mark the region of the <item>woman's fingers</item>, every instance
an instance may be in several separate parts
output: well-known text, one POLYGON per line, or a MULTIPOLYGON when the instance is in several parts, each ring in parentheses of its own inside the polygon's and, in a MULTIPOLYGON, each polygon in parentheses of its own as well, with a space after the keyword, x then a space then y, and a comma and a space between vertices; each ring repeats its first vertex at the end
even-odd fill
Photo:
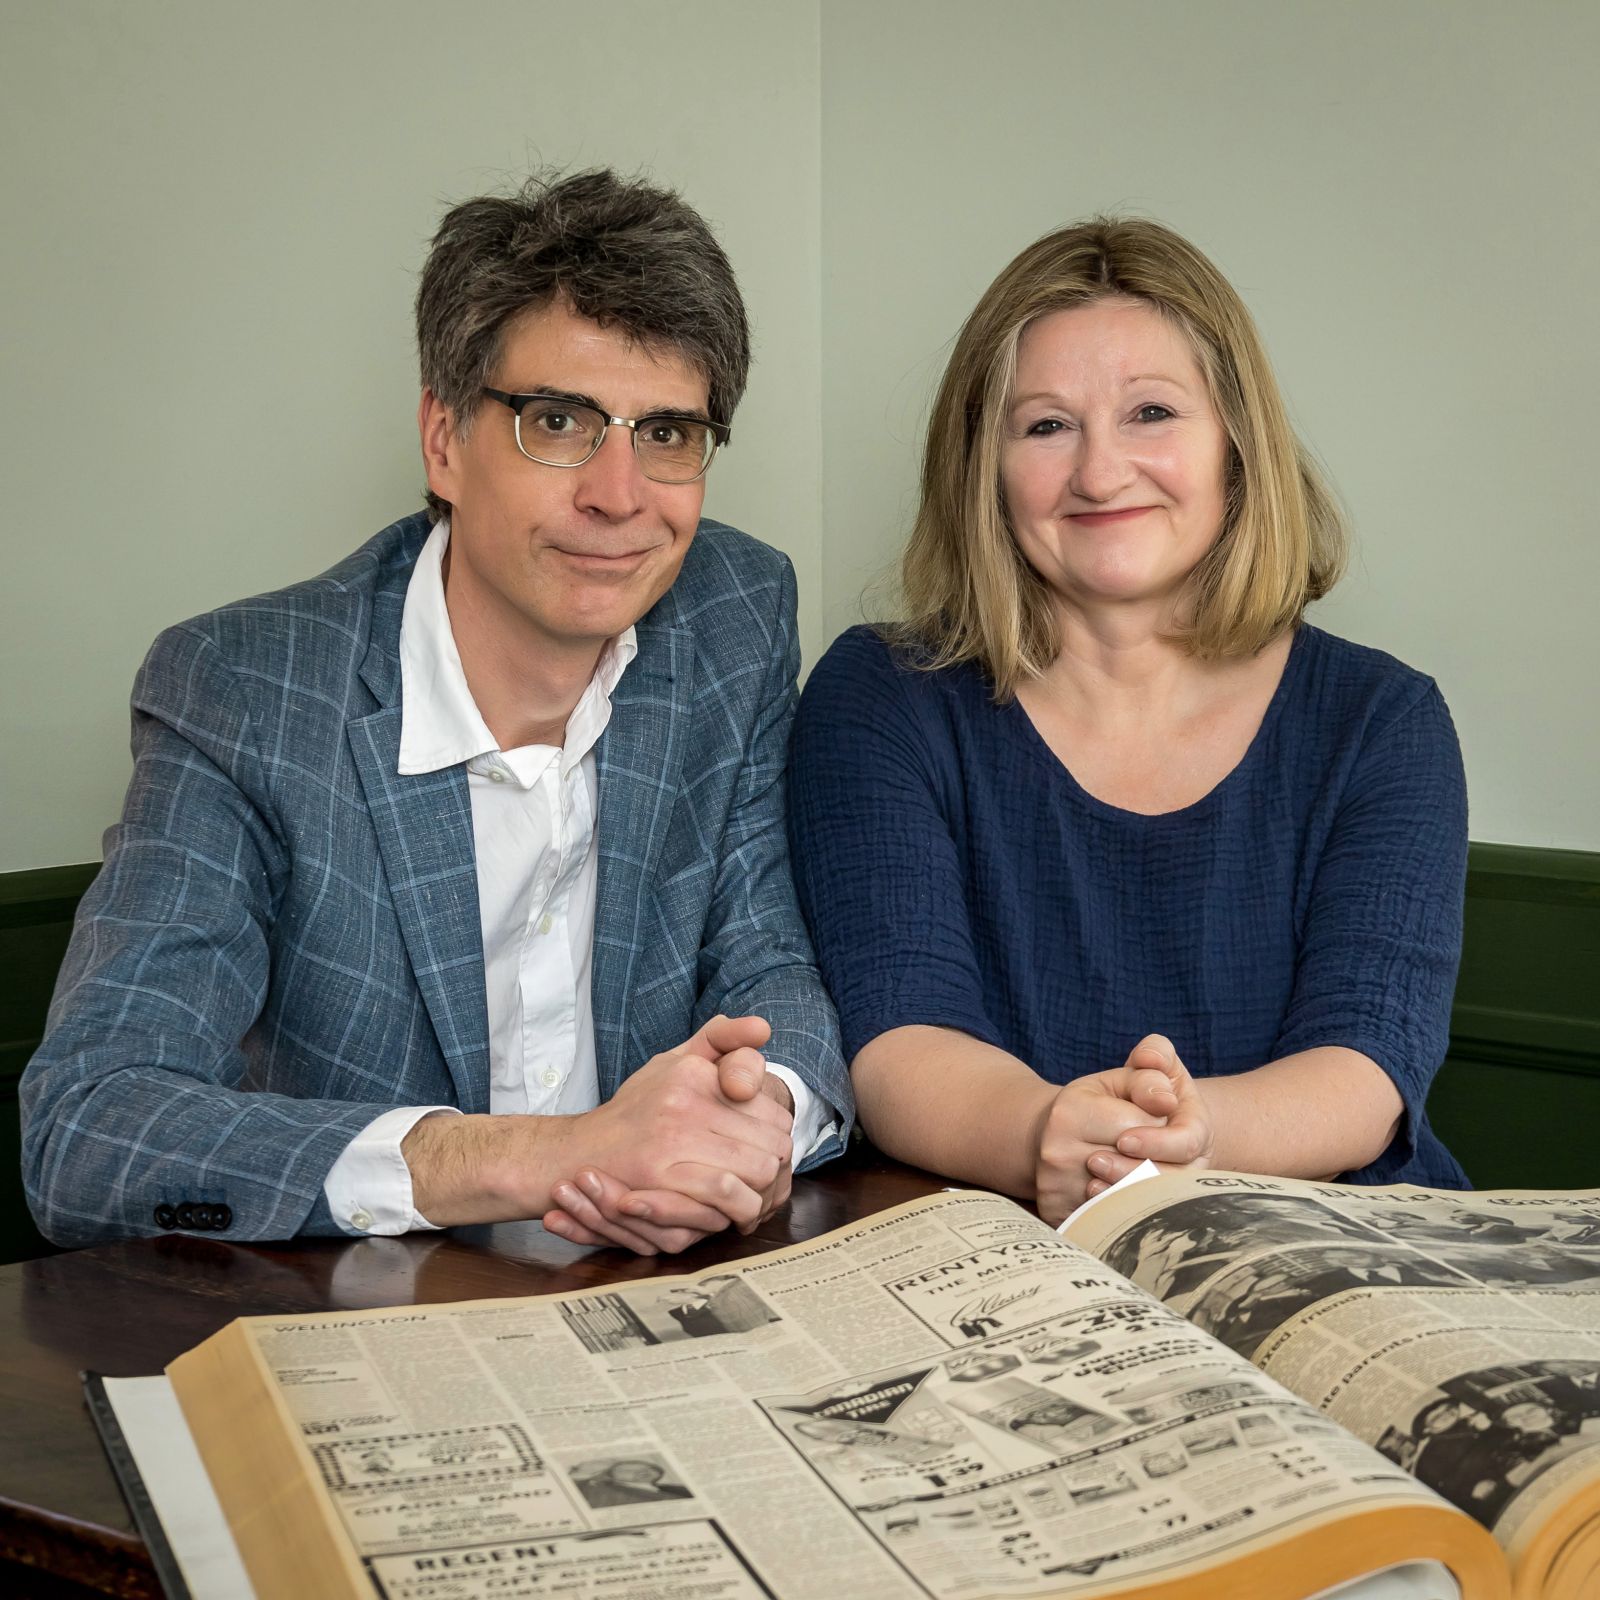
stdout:
POLYGON ((1151 1034, 1140 1040, 1129 1053, 1124 1066, 1125 1092, 1136 1104, 1159 1115, 1170 1115, 1190 1082, 1188 1073, 1170 1039, 1161 1034, 1151 1034))
POLYGON ((1113 1149, 1102 1149, 1096 1151, 1087 1158, 1086 1166, 1091 1178, 1089 1187, 1092 1192, 1099 1192, 1093 1187, 1097 1181, 1101 1188, 1107 1187, 1127 1176, 1141 1164, 1142 1158, 1128 1157, 1113 1149))
POLYGON ((1131 1130, 1116 1139, 1116 1151, 1134 1163, 1147 1159, 1166 1165, 1187 1165, 1201 1158, 1209 1147, 1210 1137, 1209 1123, 1198 1113, 1190 1115, 1174 1115, 1164 1127, 1131 1130))

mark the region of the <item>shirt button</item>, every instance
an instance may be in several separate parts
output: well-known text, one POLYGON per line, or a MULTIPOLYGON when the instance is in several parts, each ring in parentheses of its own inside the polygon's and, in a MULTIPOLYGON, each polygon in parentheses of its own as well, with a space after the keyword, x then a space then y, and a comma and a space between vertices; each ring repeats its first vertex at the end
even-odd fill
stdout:
POLYGON ((487 774, 491 781, 497 783, 502 783, 506 781, 506 774, 498 768, 491 768, 487 774))
POLYGON ((542 1075, 542 1082, 546 1088, 555 1088, 561 1080, 560 1075, 555 1068, 547 1068, 542 1075))
POLYGON ((363 1209, 358 1209, 349 1216, 349 1222, 352 1227, 363 1231, 371 1227, 373 1219, 370 1213, 363 1209))
POLYGON ((543 935, 548 935, 551 931, 553 927, 553 919, 551 915, 547 913, 542 917, 538 926, 539 933, 543 935))

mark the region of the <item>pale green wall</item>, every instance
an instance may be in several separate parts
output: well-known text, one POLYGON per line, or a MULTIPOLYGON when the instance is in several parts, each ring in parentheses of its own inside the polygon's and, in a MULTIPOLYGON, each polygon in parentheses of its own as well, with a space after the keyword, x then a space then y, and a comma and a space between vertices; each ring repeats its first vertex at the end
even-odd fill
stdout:
POLYGON ((895 554, 914 504, 917 442, 949 341, 988 280, 1028 241, 1062 222, 1103 208, 1142 210, 1186 232, 1228 272, 1260 321, 1302 431, 1328 466, 1353 514, 1359 549, 1351 575, 1312 620, 1397 654, 1437 676, 1455 714, 1467 762, 1474 838, 1600 850, 1600 311, 1600 4, 1508 4, 1495 0, 1147 0, 1137 7, 1040 0, 979 7, 957 0, 828 2, 822 8, 824 553, 830 634, 854 619, 862 585, 895 554))
POLYGON ((446 202, 503 186, 536 159, 647 169, 679 189, 714 223, 738 271, 753 320, 757 362, 731 447, 712 472, 706 509, 786 549, 797 563, 808 657, 821 643, 817 7, 748 6, 736 0, 578 5, 529 0, 217 3, 0 0, 0 459, 6 491, 0 622, 0 871, 95 858, 128 776, 126 694, 142 653, 161 626, 239 596, 312 575, 421 502, 411 301, 426 242, 446 202))
POLYGON ((807 660, 854 615, 863 582, 892 559, 911 509, 918 430, 950 336, 990 276, 1027 240, 1065 218, 1117 205, 1158 215, 1194 237, 1235 279, 1263 325, 1299 421, 1351 504, 1361 541, 1357 570, 1317 620, 1410 659, 1439 677, 1462 728, 1477 838, 1600 850, 1600 730, 1595 609, 1600 579, 1590 392, 1600 361, 1597 312, 1600 8, 1585 2, 1508 9, 1492 0, 1159 3, 1121 9, 1063 0, 979 7, 943 0, 573 7, 543 0, 297 4, 0 2, 0 460, 8 490, 0 598, 0 871, 93 858, 126 779, 126 687, 149 639, 169 620, 317 570, 418 501, 410 300, 426 237, 445 202, 503 184, 534 159, 644 167, 683 190, 719 227, 752 305, 759 358, 733 448, 714 470, 707 509, 786 548, 799 569, 807 660))

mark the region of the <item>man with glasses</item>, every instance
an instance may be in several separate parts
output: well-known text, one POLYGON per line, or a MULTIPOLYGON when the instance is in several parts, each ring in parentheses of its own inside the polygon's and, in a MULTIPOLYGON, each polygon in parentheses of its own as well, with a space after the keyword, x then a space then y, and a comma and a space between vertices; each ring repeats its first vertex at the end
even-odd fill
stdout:
POLYGON ((852 1109, 833 1016, 793 897, 784 834, 782 771, 797 668, 793 571, 780 555, 700 515, 706 479, 745 384, 750 349, 743 305, 728 262, 700 217, 673 194, 592 171, 456 206, 435 235, 416 303, 423 387, 418 417, 430 508, 385 530, 321 578, 181 624, 158 639, 134 687, 134 779, 65 961, 47 1036, 24 1078, 25 1176, 39 1226, 66 1245, 179 1228, 250 1238, 375 1233, 535 1216, 574 1242, 672 1251, 727 1225, 748 1229, 788 1195, 790 1172, 840 1150, 852 1109))

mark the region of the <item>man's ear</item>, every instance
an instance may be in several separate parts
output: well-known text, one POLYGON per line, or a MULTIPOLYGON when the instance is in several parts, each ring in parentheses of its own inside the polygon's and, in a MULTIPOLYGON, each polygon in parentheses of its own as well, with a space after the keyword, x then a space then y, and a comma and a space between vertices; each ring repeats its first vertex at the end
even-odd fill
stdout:
POLYGON ((460 483, 460 440, 454 413, 428 387, 424 387, 419 401, 418 416, 419 439, 429 489, 443 500, 455 504, 460 483))

